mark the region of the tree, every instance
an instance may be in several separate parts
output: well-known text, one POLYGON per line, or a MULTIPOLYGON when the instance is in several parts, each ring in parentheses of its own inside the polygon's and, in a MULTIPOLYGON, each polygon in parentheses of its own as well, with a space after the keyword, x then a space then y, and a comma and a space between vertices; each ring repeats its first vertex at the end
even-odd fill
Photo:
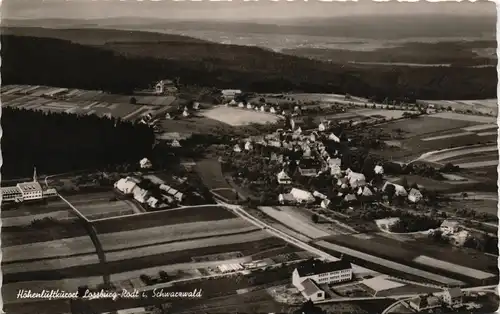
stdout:
POLYGON ((402 186, 406 189, 410 188, 409 187, 409 184, 407 178, 405 177, 403 177, 401 183, 402 186))
POLYGON ((160 278, 164 281, 168 281, 170 279, 167 273, 168 272, 163 271, 160 271, 159 274, 160 278))
POLYGON ((395 186, 392 184, 387 184, 386 188, 385 186, 385 191, 384 191, 388 197, 389 201, 393 201, 392 200, 394 197, 396 190, 395 186))
POLYGON ((129 104, 136 105, 137 103, 137 101, 135 97, 131 97, 129 102, 131 103, 129 104))
POLYGON ((304 303, 303 303, 301 307, 295 311, 294 310, 294 314, 326 314, 326 313, 322 308, 315 305, 314 304, 311 300, 309 300, 304 303))
POLYGON ((311 218, 314 223, 318 223, 319 221, 319 216, 317 214, 313 214, 311 218))

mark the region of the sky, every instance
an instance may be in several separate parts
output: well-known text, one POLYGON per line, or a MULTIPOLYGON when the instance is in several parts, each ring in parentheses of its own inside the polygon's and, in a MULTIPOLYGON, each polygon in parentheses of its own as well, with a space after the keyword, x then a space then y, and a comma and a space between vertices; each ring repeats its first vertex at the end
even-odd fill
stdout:
POLYGON ((494 2, 484 0, 473 2, 465 1, 459 2, 429 2, 423 1, 408 3, 394 1, 384 2, 377 2, 370 0, 359 0, 355 2, 325 2, 329 0, 234 0, 122 0, 1 0, 1 6, 2 18, 25 19, 55 18, 88 19, 112 17, 135 17, 177 19, 249 20, 270 19, 285 19, 303 17, 327 17, 361 15, 380 15, 385 14, 403 15, 423 13, 431 13, 461 15, 496 15, 494 2))

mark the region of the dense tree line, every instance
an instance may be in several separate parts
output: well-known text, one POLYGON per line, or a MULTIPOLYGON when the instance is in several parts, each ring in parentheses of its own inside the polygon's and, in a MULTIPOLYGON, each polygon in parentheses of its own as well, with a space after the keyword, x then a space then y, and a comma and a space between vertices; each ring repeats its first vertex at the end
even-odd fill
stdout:
POLYGON ((47 113, 9 108, 2 108, 2 123, 3 133, 1 144, 3 161, 2 172, 2 177, 23 177, 30 176, 35 165, 40 173, 60 173, 74 170, 91 169, 100 169, 120 163, 138 163, 141 158, 150 156, 155 139, 153 131, 148 127, 142 124, 136 124, 95 116, 81 116, 63 113, 47 113))
POLYGON ((351 66, 317 61, 276 53, 255 47, 230 46, 213 43, 199 43, 185 42, 151 45, 146 50, 139 42, 128 45, 106 45, 98 47, 86 46, 55 39, 2 35, 2 78, 4 84, 31 84, 104 90, 119 93, 130 93, 133 89, 146 87, 153 81, 167 77, 180 77, 182 84, 227 88, 232 87, 260 92, 297 91, 332 93, 347 93, 381 100, 408 97, 423 99, 472 99, 496 97, 496 70, 492 68, 457 68, 365 67, 359 68, 351 66))

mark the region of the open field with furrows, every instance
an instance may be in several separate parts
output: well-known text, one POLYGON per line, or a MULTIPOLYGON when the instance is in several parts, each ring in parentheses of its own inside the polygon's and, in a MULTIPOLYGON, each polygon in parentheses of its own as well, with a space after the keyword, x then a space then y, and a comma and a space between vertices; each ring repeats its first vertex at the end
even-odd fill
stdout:
MULTIPOLYGON (((240 218, 235 218, 217 221, 214 221, 209 224, 205 222, 198 222, 172 225, 166 228, 164 226, 128 231, 113 233, 108 233, 99 235, 99 239, 105 251, 109 252, 134 248, 150 246, 157 244, 220 236, 228 234, 244 233, 254 231, 259 229, 240 218)), ((96 251, 89 237, 76 237, 74 238, 64 239, 47 242, 42 242, 25 245, 4 247, 2 263, 6 263, 23 260, 31 260, 73 256, 74 255, 92 254, 96 251)))
POLYGON ((11 288, 22 286, 22 282, 37 281, 52 282, 49 287, 54 287, 75 289, 78 285, 87 284, 92 285, 102 282, 102 275, 106 273, 111 274, 111 280, 115 282, 137 278, 142 274, 155 275, 161 270, 172 272, 183 270, 190 270, 215 266, 227 263, 242 263, 254 260, 253 255, 264 251, 286 247, 285 243, 280 239, 264 236, 262 231, 244 236, 219 238, 204 242, 201 246, 199 242, 194 246, 192 242, 185 242, 167 249, 137 255, 133 258, 123 259, 110 259, 104 266, 98 263, 97 259, 84 259, 84 263, 64 265, 64 260, 58 268, 46 269, 32 269, 4 274, 3 280, 4 284, 11 284, 11 288), (237 251, 242 254, 240 258, 222 261, 193 262, 193 257, 225 253, 237 251))
POLYGON ((399 119, 403 117, 404 110, 398 110, 368 109, 361 109, 354 111, 358 114, 362 116, 368 117, 373 116, 382 116, 389 120, 392 119, 399 119))
MULTIPOLYGON (((473 269, 485 272, 492 273, 496 266, 497 261, 494 257, 485 255, 474 251, 466 251, 444 245, 434 244, 426 241, 425 245, 420 241, 400 241, 390 238, 374 235, 368 241, 359 239, 351 236, 331 236, 324 239, 325 241, 344 246, 383 258, 386 258, 398 263, 402 263, 412 267, 421 268, 425 270, 440 270, 438 266, 424 265, 414 262, 415 258, 422 256, 426 256, 473 269)), ((457 272, 454 268, 450 268, 445 271, 458 275, 467 276, 461 272, 457 272)), ((474 277, 469 279, 475 279, 474 277)))
POLYGON ((456 110, 470 110, 480 112, 486 114, 497 114, 498 110, 498 99, 479 99, 477 100, 423 100, 422 102, 427 104, 431 104, 444 107, 450 107, 456 110))
POLYGON ((463 147, 452 149, 444 149, 423 154, 420 158, 420 160, 443 164, 449 162, 458 165, 462 168, 478 168, 486 166, 493 166, 498 164, 498 149, 496 145, 492 144, 490 145, 483 145, 471 147, 463 147), (482 162, 488 162, 492 164, 481 165, 482 162))
POLYGON ((289 228, 312 239, 322 238, 330 235, 331 234, 316 226, 312 221, 308 221, 302 217, 285 207, 271 207, 263 206, 258 208, 267 215, 280 222, 289 228))
POLYGON ((183 207, 154 212, 151 212, 103 220, 97 220, 92 223, 99 234, 104 233, 109 233, 147 228, 161 226, 170 226, 183 223, 194 222, 210 222, 220 220, 235 218, 235 215, 221 206, 209 205, 203 206, 183 207))
MULTIPOLYGON (((239 243, 243 248, 246 242, 258 241, 272 237, 266 232, 258 230, 256 231, 247 231, 224 235, 224 231, 220 233, 223 235, 190 240, 182 240, 146 246, 142 246, 116 251, 111 251, 106 253, 106 259, 108 263, 138 259, 139 258, 164 254, 169 254, 173 252, 189 250, 210 247, 214 247, 239 243)), ((91 265, 100 266, 96 254, 86 254, 84 255, 75 256, 64 258, 57 258, 28 262, 23 262, 1 265, 5 267, 4 274, 10 273, 11 274, 40 271, 58 271, 62 269, 76 267, 88 267, 91 265)))
POLYGON ((248 125, 254 123, 262 124, 271 123, 276 123, 280 118, 276 115, 269 113, 248 109, 219 106, 203 112, 201 113, 206 117, 223 122, 232 126, 239 126, 248 125))
POLYGON ((128 120, 133 120, 138 119, 141 115, 151 112, 154 116, 158 111, 158 114, 164 111, 166 107, 172 106, 176 98, 172 96, 126 96, 109 94, 98 91, 81 90, 42 86, 21 86, 13 88, 2 90, 2 106, 20 108, 32 110, 39 110, 47 112, 63 112, 77 114, 88 115, 93 114, 101 116, 107 115, 128 120), (130 103, 131 97, 135 97, 137 104, 135 105, 130 103))
MULTIPOLYGON (((65 211, 70 209, 67 204, 58 198, 50 199, 46 204, 29 204, 31 205, 24 204, 15 209, 9 210, 2 210, 1 214, 2 218, 18 217, 51 213, 61 211, 65 211)), ((100 204, 112 204, 109 200, 115 196, 113 192, 109 191, 110 192, 88 193, 76 195, 65 196, 66 199, 77 208, 79 209, 89 205, 100 204)))

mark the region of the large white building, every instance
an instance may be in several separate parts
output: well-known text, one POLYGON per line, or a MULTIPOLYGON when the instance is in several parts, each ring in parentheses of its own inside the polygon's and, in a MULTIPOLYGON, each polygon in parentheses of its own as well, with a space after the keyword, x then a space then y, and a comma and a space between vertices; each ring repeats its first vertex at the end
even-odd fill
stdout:
POLYGON ((24 201, 28 201, 41 200, 50 197, 57 196, 57 192, 54 188, 44 190, 38 181, 36 172, 36 168, 34 168, 33 181, 29 182, 18 183, 16 186, 5 187, 1 187, 2 201, 7 202, 15 202, 19 203, 24 201))
POLYGON ((325 262, 318 260, 309 260, 299 264, 292 274, 292 283, 299 291, 303 292, 310 285, 304 282, 311 280, 317 285, 338 283, 352 280, 352 265, 348 261, 342 260, 331 262, 325 262))

